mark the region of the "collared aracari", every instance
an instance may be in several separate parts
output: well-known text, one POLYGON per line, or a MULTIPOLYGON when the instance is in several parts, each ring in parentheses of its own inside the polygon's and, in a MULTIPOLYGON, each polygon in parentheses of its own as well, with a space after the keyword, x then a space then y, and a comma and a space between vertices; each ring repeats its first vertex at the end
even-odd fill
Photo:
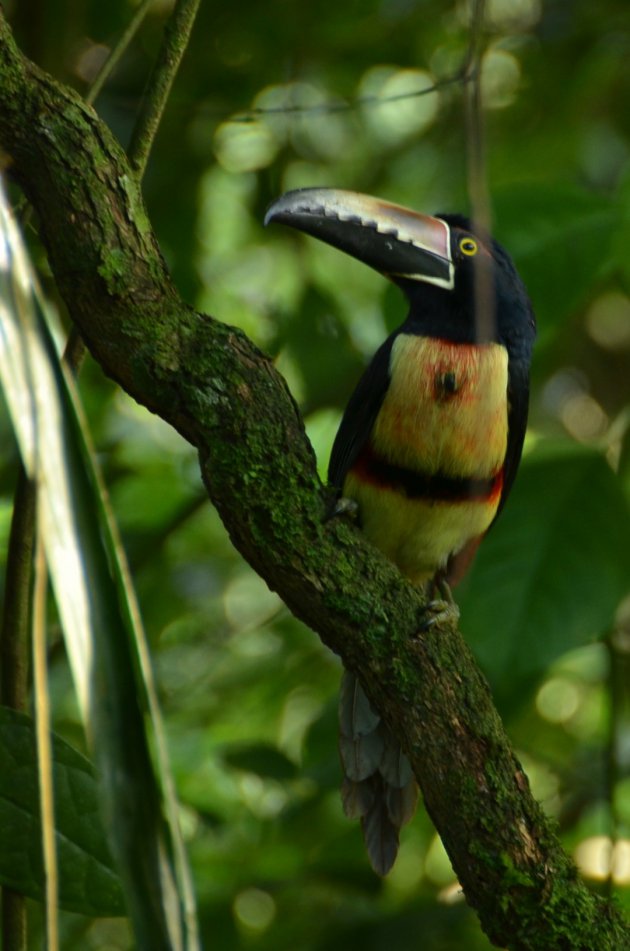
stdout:
MULTIPOLYGON (((481 240, 464 216, 447 214, 431 217, 361 194, 333 189, 308 188, 287 193, 270 206, 265 221, 279 221, 323 240, 384 274, 403 289, 411 308, 405 320, 379 348, 348 401, 332 450, 328 478, 339 494, 356 502, 362 531, 414 582, 448 593, 470 565, 479 544, 504 505, 519 464, 527 421, 530 361, 536 326, 529 298, 508 253, 494 240, 481 240), (484 321, 475 319, 480 302, 484 321)), ((354 674, 344 672, 340 704, 340 748, 344 779, 341 795, 347 816, 360 819, 372 867, 383 876, 391 867, 397 854, 399 829, 414 813, 418 788, 404 753, 368 700, 354 674)))

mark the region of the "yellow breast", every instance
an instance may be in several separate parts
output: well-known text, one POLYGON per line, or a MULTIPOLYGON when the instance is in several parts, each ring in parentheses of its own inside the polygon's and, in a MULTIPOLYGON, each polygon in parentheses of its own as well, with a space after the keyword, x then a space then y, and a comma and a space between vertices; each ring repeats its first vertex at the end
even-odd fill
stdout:
MULTIPOLYGON (((425 474, 457 479, 500 480, 506 454, 508 427, 507 408, 508 356, 505 348, 497 344, 473 346, 402 334, 394 341, 390 363, 390 384, 370 439, 370 451, 389 464, 425 474)), ((344 494, 358 501, 364 533, 416 583, 429 579, 471 540, 483 534, 491 524, 499 505, 501 483, 485 497, 438 499, 408 496, 401 488, 371 477, 358 460, 345 479, 344 494)))
POLYGON ((507 447, 507 405, 508 357, 506 349, 498 344, 466 345, 401 333, 394 342, 390 360, 390 383, 372 435, 372 444, 375 451, 395 464, 429 473, 441 473, 448 476, 484 478, 492 476, 502 467, 507 447))

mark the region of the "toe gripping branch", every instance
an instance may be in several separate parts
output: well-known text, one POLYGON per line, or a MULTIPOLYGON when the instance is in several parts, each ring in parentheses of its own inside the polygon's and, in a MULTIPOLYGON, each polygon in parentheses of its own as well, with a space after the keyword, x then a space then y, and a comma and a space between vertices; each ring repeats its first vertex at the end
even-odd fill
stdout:
POLYGON ((335 494, 335 496, 329 499, 327 503, 323 521, 325 523, 339 517, 347 517, 357 523, 359 514, 359 508, 358 504, 355 500, 335 494))
POLYGON ((429 583, 427 591, 430 599, 425 608, 425 618, 420 627, 420 631, 424 632, 437 625, 446 624, 457 624, 460 617, 459 608, 453 597, 450 586, 443 576, 438 575, 429 583))

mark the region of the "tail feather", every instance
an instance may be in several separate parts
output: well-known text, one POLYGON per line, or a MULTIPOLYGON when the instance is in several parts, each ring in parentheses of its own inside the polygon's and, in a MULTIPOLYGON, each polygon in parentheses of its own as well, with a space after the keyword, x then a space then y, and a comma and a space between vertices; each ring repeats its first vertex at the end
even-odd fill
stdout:
POLYGON ((339 741, 340 754, 346 776, 356 782, 360 782, 371 776, 379 767, 384 751, 384 738, 375 730, 374 732, 363 736, 358 735, 354 738, 340 734, 339 741))
POLYGON ((375 801, 375 794, 374 785, 371 778, 360 782, 355 782, 344 775, 341 790, 342 803, 345 815, 350 819, 360 819, 367 815, 375 801))
POLYGON ((356 677, 345 670, 342 682, 339 713, 340 721, 340 754, 344 777, 342 787, 342 801, 345 814, 352 819, 360 818, 364 839, 373 869, 380 875, 385 875, 391 868, 397 855, 400 829, 413 816, 417 802, 418 790, 410 765, 399 744, 374 710, 356 677))
POLYGON ((380 716, 374 711, 357 678, 345 670, 341 684, 339 709, 340 729, 342 735, 351 737, 368 735, 376 730, 381 720, 380 716))
POLYGON ((414 779, 401 788, 388 787, 386 793, 386 800, 387 812, 393 824, 398 828, 409 822, 415 813, 418 799, 418 786, 414 779))
POLYGON ((384 788, 385 784, 381 776, 378 774, 372 778, 375 789, 375 800, 371 808, 361 820, 362 833, 371 865, 375 872, 382 876, 387 875, 394 863, 399 849, 399 827, 391 821, 387 808, 384 788))
POLYGON ((383 754, 379 768, 380 773, 388 784, 399 789, 404 788, 413 779, 413 775, 410 764, 400 745, 382 723, 380 731, 383 739, 383 754))

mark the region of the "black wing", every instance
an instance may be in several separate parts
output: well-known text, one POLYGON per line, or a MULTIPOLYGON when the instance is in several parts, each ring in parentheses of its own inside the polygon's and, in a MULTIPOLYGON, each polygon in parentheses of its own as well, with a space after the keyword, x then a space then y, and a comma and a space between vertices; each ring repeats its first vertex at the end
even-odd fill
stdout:
POLYGON ((390 354, 396 333, 390 336, 380 347, 362 376, 350 398, 340 424, 332 449, 329 466, 328 477, 331 484, 341 490, 346 474, 352 466, 369 436, 389 385, 389 372, 390 354))
POLYGON ((504 477, 503 488, 499 507, 495 516, 495 521, 506 501, 513 484, 519 466, 527 424, 529 396, 529 375, 528 364, 524 361, 512 361, 508 369, 508 434, 507 447, 504 468, 504 477))

